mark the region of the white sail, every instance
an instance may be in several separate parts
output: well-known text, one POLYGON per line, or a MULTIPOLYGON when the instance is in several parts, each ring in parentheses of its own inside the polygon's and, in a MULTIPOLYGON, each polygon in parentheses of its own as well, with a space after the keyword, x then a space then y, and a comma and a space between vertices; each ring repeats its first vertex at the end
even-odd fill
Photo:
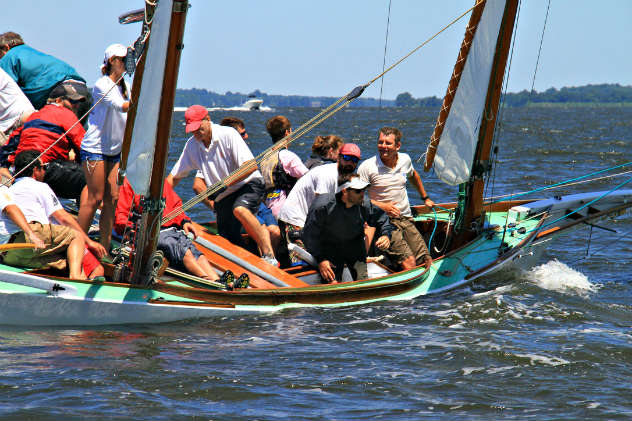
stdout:
POLYGON ((127 162, 127 177, 136 194, 148 196, 149 192, 149 181, 152 172, 160 106, 161 94, 165 72, 166 54, 171 21, 172 0, 160 0, 155 10, 147 51, 143 78, 137 108, 138 112, 133 130, 130 150, 127 162))
POLYGON ((497 41, 505 6, 505 0, 487 0, 487 2, 473 40, 453 102, 443 130, 434 161, 434 170, 438 177, 447 184, 454 185, 461 184, 469 179, 478 140, 481 120, 484 116, 484 108, 497 41))

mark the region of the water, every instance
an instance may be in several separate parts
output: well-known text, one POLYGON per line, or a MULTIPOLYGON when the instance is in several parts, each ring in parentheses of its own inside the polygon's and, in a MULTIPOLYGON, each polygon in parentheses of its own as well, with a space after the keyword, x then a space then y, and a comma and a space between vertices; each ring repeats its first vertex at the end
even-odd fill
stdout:
MULTIPOLYGON (((185 322, 165 325, 66 329, 0 327, 0 419, 33 420, 82 419, 317 420, 518 419, 632 419, 629 395, 632 384, 632 286, 628 264, 632 248, 630 215, 617 221, 599 223, 619 230, 619 235, 594 228, 587 259, 588 228, 550 242, 534 268, 502 274, 440 297, 335 309, 296 309, 255 317, 185 322)), ((507 109, 499 149, 494 194, 516 193, 630 161, 629 137, 632 132, 631 108, 507 109)), ((360 145, 366 158, 374 154, 377 128, 388 124, 403 128, 403 150, 415 158, 423 153, 434 124, 435 111, 345 109, 291 148, 306 158, 314 135, 335 133, 360 145)), ((272 113, 239 113, 245 120, 254 152, 262 151, 269 143, 262 124, 272 113)), ((454 201, 454 190, 426 174, 421 176, 434 201, 454 201)), ((628 179, 624 176, 587 185, 576 185, 558 193, 606 190, 628 179)), ((182 113, 175 113, 171 168, 184 141, 182 113)), ((314 115, 314 109, 281 109, 295 125, 314 115)), ((198 220, 211 219, 209 212, 201 205, 188 212, 198 220)), ((185 179, 177 189, 184 198, 190 197, 190 182, 185 179)), ((217 113, 211 116, 217 122, 227 113, 217 113)), ((412 202, 419 202, 418 194, 411 190, 412 202)))

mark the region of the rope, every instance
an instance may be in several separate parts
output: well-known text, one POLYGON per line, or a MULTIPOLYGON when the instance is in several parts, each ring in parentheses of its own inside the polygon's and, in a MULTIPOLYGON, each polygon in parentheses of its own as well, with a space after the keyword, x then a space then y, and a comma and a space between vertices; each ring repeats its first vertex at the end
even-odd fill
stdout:
POLYGON ((539 48, 537 57, 536 64, 534 71, 532 82, 530 93, 528 100, 529 103, 534 90, 534 87, 538 68, 542 49, 543 41, 549 14, 551 0, 548 0, 547 9, 544 23, 541 36, 539 48))
MULTIPOLYGON (((541 187, 533 190, 519 193, 504 195, 493 197, 490 199, 503 198, 510 198, 508 200, 512 200, 516 198, 541 191, 553 189, 562 186, 567 186, 585 183, 603 179, 616 177, 622 175, 627 174, 632 172, 632 170, 616 174, 583 181, 578 181, 586 178, 619 168, 632 165, 631 161, 626 163, 611 167, 578 177, 570 179, 548 186, 541 187), (572 183, 576 181, 579 182, 572 183)), ((502 202, 506 200, 497 200, 488 204, 490 205, 502 202)))
POLYGON ((183 204, 182 208, 178 208, 167 215, 161 220, 163 224, 184 212, 200 202, 209 196, 226 188, 235 180, 239 180, 244 177, 257 168, 257 164, 274 154, 279 150, 286 147, 296 140, 327 119, 361 95, 364 90, 427 44, 456 23, 474 9, 475 5, 449 23, 436 33, 416 47, 381 73, 365 84, 357 87, 303 124, 297 130, 280 140, 260 154, 253 160, 245 163, 222 180, 210 186, 202 192, 183 204))
POLYGON ((568 263, 572 264, 576 263, 582 260, 586 260, 591 257, 600 254, 601 251, 607 248, 611 248, 613 243, 614 244, 619 242, 618 241, 632 234, 632 230, 624 232, 613 240, 609 239, 605 245, 599 248, 592 253, 588 254, 568 263))
MULTIPOLYGON (((383 65, 382 70, 384 73, 385 67, 387 50, 389 30, 390 24, 390 20, 391 6, 392 0, 389 0, 389 4, 387 18, 386 32, 384 49, 383 60, 383 65)), ((384 78, 382 78, 381 81, 380 89, 379 104, 379 109, 381 109, 384 78)))

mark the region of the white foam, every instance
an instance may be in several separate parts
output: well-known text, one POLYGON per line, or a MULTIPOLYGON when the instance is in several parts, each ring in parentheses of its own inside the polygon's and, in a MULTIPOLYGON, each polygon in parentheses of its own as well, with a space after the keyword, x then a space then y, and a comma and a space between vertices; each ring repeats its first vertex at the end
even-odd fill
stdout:
POLYGON ((545 289, 549 290, 553 290, 561 292, 567 292, 571 291, 578 292, 594 292, 597 288, 585 275, 571 268, 565 264, 556 260, 552 260, 542 265, 532 268, 527 275, 528 279, 545 289))

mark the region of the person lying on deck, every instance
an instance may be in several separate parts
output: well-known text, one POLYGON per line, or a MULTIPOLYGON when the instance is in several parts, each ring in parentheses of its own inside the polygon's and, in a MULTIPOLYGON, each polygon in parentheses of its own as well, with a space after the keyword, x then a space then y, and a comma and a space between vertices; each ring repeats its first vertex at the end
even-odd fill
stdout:
POLYGON ((86 275, 91 278, 104 275, 103 268, 94 255, 102 258, 106 253, 105 249, 98 243, 92 240, 83 232, 74 218, 63 209, 57 197, 48 185, 42 182, 45 172, 44 166, 38 158, 39 152, 34 150, 28 150, 18 154, 15 159, 16 180, 7 191, 10 195, 3 195, 2 214, 0 218, 0 239, 10 243, 23 243, 31 240, 37 248, 11 249, 5 252, 3 259, 4 263, 12 266, 41 269, 52 268, 62 270, 69 269, 69 277, 75 279, 85 279, 86 275), (11 205, 16 205, 19 214, 11 205), (43 241, 38 242, 34 235, 43 241), (29 229, 24 224, 27 220, 29 229), (53 225, 52 220, 58 223, 53 225))
MULTIPOLYGON (((157 248, 162 251, 173 267, 177 269, 184 269, 195 276, 214 281, 218 281, 219 277, 206 258, 194 245, 186 234, 190 234, 197 238, 198 233, 191 220, 183 212, 162 225, 158 240, 157 248)), ((115 213, 114 230, 122 236, 126 228, 131 225, 130 218, 131 205, 139 206, 141 196, 135 194, 129 182, 126 177, 123 184, 120 188, 118 202, 115 213)), ((162 215, 166 216, 175 211, 182 208, 182 202, 169 183, 165 181, 163 188, 163 196, 165 200, 165 208, 162 215)))
POLYGON ((387 249, 390 244, 390 236, 393 229, 385 213, 365 199, 364 194, 368 184, 353 173, 345 183, 343 177, 335 195, 331 194, 318 196, 310 206, 303 231, 303 240, 308 250, 318 263, 318 268, 322 277, 326 282, 335 283, 342 279, 342 273, 345 266, 349 269, 354 280, 367 278, 367 268, 366 261, 367 253, 365 241, 365 225, 377 228, 378 237, 374 244, 380 249, 387 249))

